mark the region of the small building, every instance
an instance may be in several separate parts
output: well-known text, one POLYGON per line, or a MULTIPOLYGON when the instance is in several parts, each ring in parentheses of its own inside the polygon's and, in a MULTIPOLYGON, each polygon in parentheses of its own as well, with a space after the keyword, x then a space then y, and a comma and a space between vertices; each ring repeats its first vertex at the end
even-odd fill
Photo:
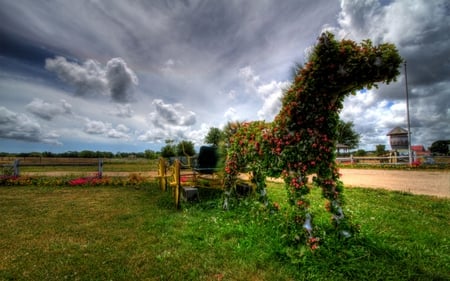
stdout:
POLYGON ((349 148, 350 147, 344 144, 339 144, 339 142, 336 146, 337 151, 338 155, 340 153, 348 153, 349 148))
POLYGON ((408 131, 400 127, 397 127, 393 129, 386 135, 389 136, 390 145, 392 150, 403 150, 408 149, 408 131))
POLYGON ((412 145, 411 147, 411 151, 413 152, 415 156, 426 156, 430 155, 430 152, 426 150, 424 146, 422 145, 412 145))

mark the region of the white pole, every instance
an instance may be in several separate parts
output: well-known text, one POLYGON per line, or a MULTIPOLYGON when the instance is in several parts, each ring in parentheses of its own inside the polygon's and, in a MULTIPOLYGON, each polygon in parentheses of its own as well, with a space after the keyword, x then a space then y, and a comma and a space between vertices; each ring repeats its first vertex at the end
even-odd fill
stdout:
POLYGON ((409 163, 410 167, 412 165, 412 161, 411 144, 411 134, 410 123, 409 104, 408 84, 407 79, 407 64, 406 59, 404 63, 405 80, 406 100, 406 107, 407 117, 408 143, 408 147, 409 163))

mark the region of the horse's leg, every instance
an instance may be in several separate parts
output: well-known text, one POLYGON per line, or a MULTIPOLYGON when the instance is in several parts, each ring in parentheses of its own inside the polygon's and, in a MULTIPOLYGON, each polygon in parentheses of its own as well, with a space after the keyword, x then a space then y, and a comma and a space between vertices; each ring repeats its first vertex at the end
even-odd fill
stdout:
POLYGON ((232 153, 227 156, 227 157, 225 165, 224 186, 224 194, 223 209, 228 210, 229 206, 229 200, 232 193, 236 188, 236 184, 238 175, 239 174, 238 157, 236 153, 232 153))
POLYGON ((266 179, 265 174, 260 171, 260 169, 256 169, 252 171, 252 181, 256 186, 256 193, 259 194, 259 201, 265 205, 263 206, 267 206, 269 201, 268 199, 266 185, 266 179))
POLYGON ((347 238, 351 236, 351 232, 349 222, 347 218, 344 213, 343 209, 344 199, 342 194, 343 188, 343 184, 340 180, 338 170, 336 166, 332 164, 328 169, 319 169, 318 174, 318 182, 322 189, 323 197, 328 200, 326 207, 328 211, 332 214, 332 223, 336 230, 342 237, 347 238))
POLYGON ((310 202, 307 196, 310 192, 310 189, 307 184, 308 180, 307 173, 300 171, 295 172, 291 171, 285 178, 285 182, 288 190, 288 195, 290 203, 294 206, 294 220, 299 227, 301 224, 302 233, 296 233, 297 239, 301 239, 314 250, 318 245, 318 239, 314 237, 313 231, 313 227, 312 216, 309 209, 310 202))

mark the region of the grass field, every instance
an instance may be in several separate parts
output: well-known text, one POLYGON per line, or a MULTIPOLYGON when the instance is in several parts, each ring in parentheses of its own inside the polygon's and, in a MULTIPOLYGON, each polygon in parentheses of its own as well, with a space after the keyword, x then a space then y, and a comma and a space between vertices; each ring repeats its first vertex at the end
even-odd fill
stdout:
MULTIPOLYGON (((262 210, 259 204, 248 199, 226 212, 220 209, 220 197, 201 192, 201 203, 183 204, 181 211, 174 210, 169 192, 161 192, 155 184, 139 189, 131 187, 0 187, 0 280, 450 280, 450 221, 450 200, 404 193, 353 188, 346 190, 348 212, 361 227, 361 235, 339 244, 334 238, 323 235, 321 248, 299 263, 292 263, 286 255, 282 237, 284 226, 283 207, 280 212, 271 214, 262 210)), ((312 196, 315 203, 312 207, 316 212, 315 223, 325 229, 329 221, 328 214, 317 211, 324 209, 319 190, 314 190, 312 196)), ((285 194, 282 185, 270 184, 269 196, 284 206, 285 194)))
MULTIPOLYGON (((137 158, 139 159, 104 159, 103 172, 140 172, 157 171, 158 164, 158 160, 152 160, 137 158)), ((64 171, 81 173, 79 172, 96 172, 98 169, 96 162, 93 162, 92 166, 62 165, 58 165, 58 157, 53 160, 56 165, 34 166, 27 166, 25 165, 20 167, 20 171, 23 173, 27 173, 31 172, 35 173, 56 172, 62 172, 64 171)))

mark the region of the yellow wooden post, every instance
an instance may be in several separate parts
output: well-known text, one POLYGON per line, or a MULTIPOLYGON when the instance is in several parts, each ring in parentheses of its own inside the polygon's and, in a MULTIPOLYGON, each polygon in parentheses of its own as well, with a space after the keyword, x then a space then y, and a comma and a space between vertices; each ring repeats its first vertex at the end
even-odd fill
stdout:
POLYGON ((161 190, 164 191, 166 190, 166 172, 165 159, 161 157, 159 160, 159 163, 158 168, 159 166, 158 172, 159 182, 161 190))
POLYGON ((174 162, 173 166, 174 170, 173 172, 174 178, 174 193, 175 205, 177 209, 180 207, 180 190, 181 186, 180 179, 180 173, 181 167, 180 162, 177 158, 174 162))

